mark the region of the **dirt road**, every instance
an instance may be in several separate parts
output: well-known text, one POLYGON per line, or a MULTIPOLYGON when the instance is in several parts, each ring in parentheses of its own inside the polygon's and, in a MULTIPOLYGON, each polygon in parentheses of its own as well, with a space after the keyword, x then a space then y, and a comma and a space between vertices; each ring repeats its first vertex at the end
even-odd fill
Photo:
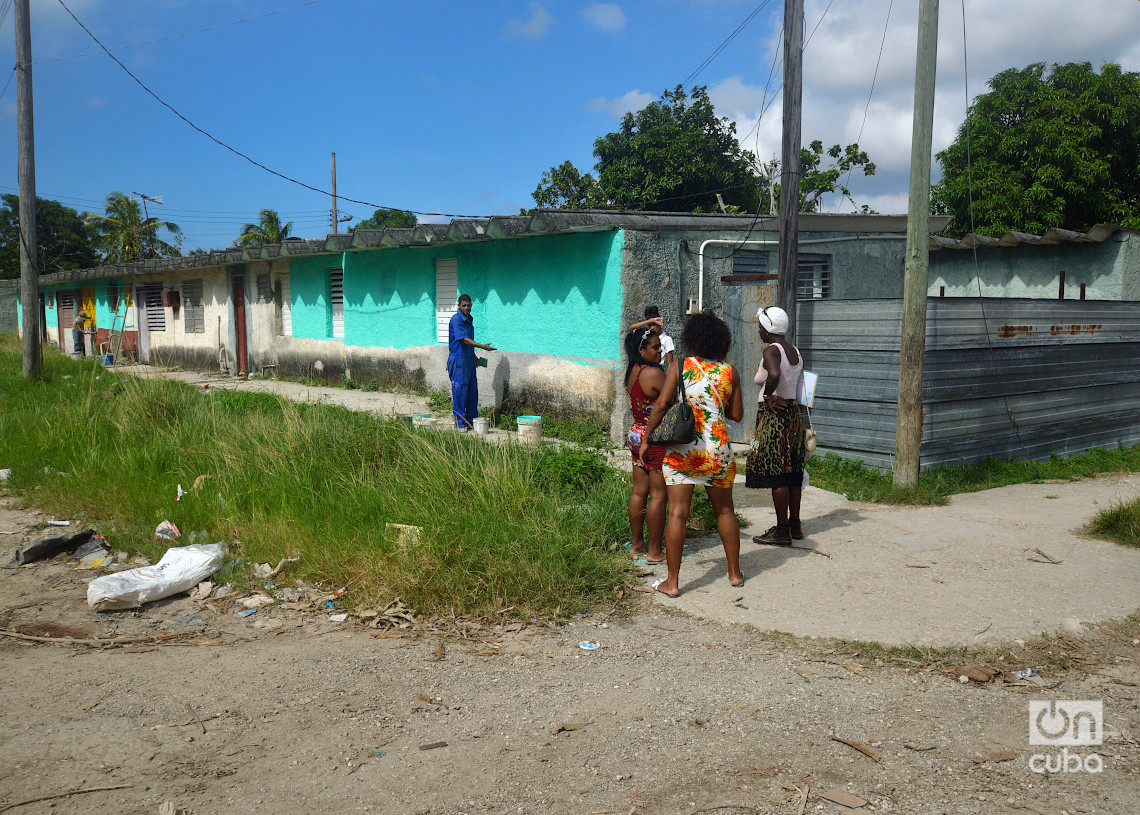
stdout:
MULTIPOLYGON (((183 594, 133 612, 93 613, 85 604, 86 573, 66 557, 0 571, 0 629, 26 637, 131 639, 119 644, 62 644, 1 636, 0 812, 21 801, 81 789, 118 787, 16 806, 11 813, 156 813, 169 801, 168 812, 209 813, 637 813, 810 813, 844 811, 821 795, 844 791, 868 803, 856 811, 888 813, 1135 813, 1140 794, 1140 626, 1133 620, 1083 628, 1082 634, 1024 647, 1011 644, 988 655, 1003 668, 1037 667, 1046 688, 1002 677, 978 686, 921 663, 882 662, 883 652, 764 633, 738 622, 701 619, 646 601, 628 615, 605 609, 557 628, 540 622, 502 626, 421 626, 393 638, 357 622, 332 623, 325 612, 291 610, 278 603, 239 620, 233 598, 195 602, 183 594), (1060 755, 1060 749, 1028 744, 1028 702, 1036 699, 1103 701, 1103 745, 1067 748, 1082 771, 1042 775, 1029 770, 1034 754, 1060 755)), ((3 564, 43 519, 0 499, 0 533, 0 560, 3 564)))

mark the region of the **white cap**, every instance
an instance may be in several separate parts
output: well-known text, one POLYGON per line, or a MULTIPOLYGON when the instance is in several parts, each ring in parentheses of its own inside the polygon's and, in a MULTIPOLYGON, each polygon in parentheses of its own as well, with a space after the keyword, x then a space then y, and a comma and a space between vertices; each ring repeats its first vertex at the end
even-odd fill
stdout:
POLYGON ((768 332, 772 334, 785 334, 789 328, 790 322, 787 313, 781 308, 774 306, 762 308, 757 311, 757 318, 761 326, 768 332))

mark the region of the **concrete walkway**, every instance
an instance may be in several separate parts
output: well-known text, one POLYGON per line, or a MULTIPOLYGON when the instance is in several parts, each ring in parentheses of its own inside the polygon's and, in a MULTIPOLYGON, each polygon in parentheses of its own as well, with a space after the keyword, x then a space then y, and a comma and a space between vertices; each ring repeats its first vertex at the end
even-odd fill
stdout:
MULTIPOLYGON (((1059 631, 1079 632, 1084 624, 1134 614, 1140 606, 1140 551, 1083 536, 1079 531, 1098 509, 1140 496, 1140 475, 1109 476, 1074 482, 1020 485, 956 496, 944 507, 905 507, 849 502, 845 497, 811 487, 805 491, 802 514, 807 537, 792 549, 757 545, 750 540, 775 522, 769 492, 744 489, 741 474, 734 492, 738 512, 752 523, 741 531, 745 586, 737 590, 728 585, 722 547, 717 536, 689 540, 681 572, 682 597, 673 600, 654 592, 653 601, 698 616, 794 634, 930 646, 977 645, 1059 631)), ((267 379, 255 380, 131 365, 120 370, 144 376, 162 376, 196 385, 272 393, 294 400, 330 404, 380 415, 430 413, 426 397, 308 385, 267 379)), ((664 567, 645 566, 646 585, 666 575, 664 567)), ((611 458, 617 466, 629 467, 629 455, 619 448, 611 458)), ((518 434, 495 430, 491 439, 508 442, 518 434)), ((450 427, 448 416, 439 416, 442 427, 450 427)))

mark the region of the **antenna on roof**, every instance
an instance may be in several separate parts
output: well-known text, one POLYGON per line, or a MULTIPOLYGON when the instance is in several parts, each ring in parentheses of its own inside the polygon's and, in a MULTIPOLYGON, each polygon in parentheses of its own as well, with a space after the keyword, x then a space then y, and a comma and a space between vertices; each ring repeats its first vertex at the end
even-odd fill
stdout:
POLYGON ((149 219, 149 215, 147 211, 147 202, 151 202, 160 205, 164 204, 163 196, 158 196, 154 197, 146 195, 136 191, 133 191, 132 195, 137 195, 142 199, 144 208, 144 218, 149 219))

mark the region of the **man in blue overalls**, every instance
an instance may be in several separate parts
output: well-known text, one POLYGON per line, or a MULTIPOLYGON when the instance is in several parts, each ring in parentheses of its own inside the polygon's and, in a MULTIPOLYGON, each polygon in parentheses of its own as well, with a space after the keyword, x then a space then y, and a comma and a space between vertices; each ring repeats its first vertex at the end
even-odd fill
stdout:
POLYGON ((461 294, 458 300, 458 311, 451 319, 449 325, 449 354, 446 365, 452 388, 453 414, 459 431, 467 431, 472 428, 474 419, 478 416, 478 391, 476 375, 477 365, 474 349, 479 348, 488 351, 496 351, 491 345, 478 343, 474 340, 473 321, 471 317, 472 300, 468 294, 461 294))

